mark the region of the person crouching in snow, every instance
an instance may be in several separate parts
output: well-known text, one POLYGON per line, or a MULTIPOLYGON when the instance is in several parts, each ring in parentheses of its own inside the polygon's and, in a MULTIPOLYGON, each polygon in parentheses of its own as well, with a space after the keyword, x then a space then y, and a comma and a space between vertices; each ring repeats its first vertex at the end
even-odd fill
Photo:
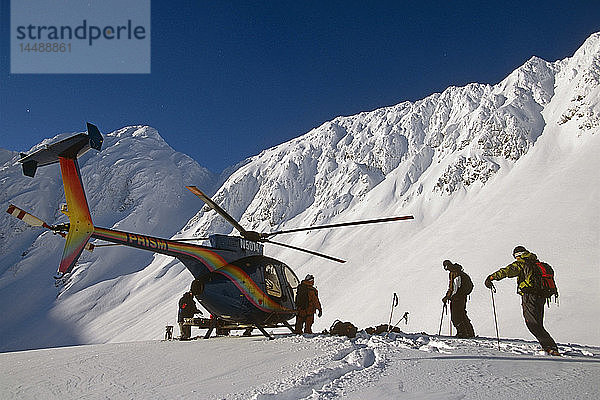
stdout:
POLYGON ((312 327, 314 320, 314 315, 317 310, 318 312, 318 317, 322 317, 322 308, 318 296, 318 292, 314 285, 314 275, 308 274, 298 287, 296 297, 296 304, 297 312, 295 328, 295 333, 302 334, 304 325, 304 333, 312 333, 312 327))
POLYGON ((190 290, 189 292, 185 292, 179 301, 178 306, 178 320, 180 331, 180 340, 189 340, 191 337, 191 325, 184 325, 184 318, 193 318, 195 314, 200 312, 197 307, 194 301, 193 294, 190 290))

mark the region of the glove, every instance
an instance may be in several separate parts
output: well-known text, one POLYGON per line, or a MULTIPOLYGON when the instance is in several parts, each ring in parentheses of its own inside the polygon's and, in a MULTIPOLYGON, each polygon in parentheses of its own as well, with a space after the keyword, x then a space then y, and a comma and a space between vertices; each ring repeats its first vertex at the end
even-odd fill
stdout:
POLYGON ((484 284, 488 289, 492 289, 493 285, 492 280, 493 280, 493 276, 488 276, 485 281, 484 284))
POLYGON ((448 296, 444 296, 442 299, 442 301, 445 305, 447 302, 448 300, 449 302, 450 298, 448 296))
POLYGON ((319 318, 322 316, 322 310, 319 309, 318 312, 318 314, 317 314, 319 318))

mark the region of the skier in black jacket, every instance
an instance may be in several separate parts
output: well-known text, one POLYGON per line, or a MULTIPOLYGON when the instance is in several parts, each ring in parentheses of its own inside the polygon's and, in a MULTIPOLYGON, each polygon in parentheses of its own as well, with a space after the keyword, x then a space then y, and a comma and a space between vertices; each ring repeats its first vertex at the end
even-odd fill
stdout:
POLYGON ((470 338, 475 337, 474 329, 469 318, 468 318, 466 309, 467 295, 471 293, 473 287, 471 279, 463 270, 461 265, 452 263, 450 260, 444 260, 443 265, 445 270, 449 271, 449 287, 446 294, 442 299, 443 303, 450 301, 451 318, 452 322, 455 327, 457 332, 456 336, 460 338, 470 338))

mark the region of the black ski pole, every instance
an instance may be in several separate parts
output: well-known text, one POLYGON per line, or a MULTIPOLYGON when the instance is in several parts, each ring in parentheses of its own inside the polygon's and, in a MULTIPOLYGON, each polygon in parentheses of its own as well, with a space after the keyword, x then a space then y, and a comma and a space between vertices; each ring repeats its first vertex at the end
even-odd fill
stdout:
POLYGON ((447 311, 447 306, 445 302, 442 309, 442 312, 441 317, 439 330, 438 332, 438 336, 441 335, 442 324, 443 324, 444 311, 447 311))
POLYGON ((405 323, 408 324, 408 320, 409 312, 405 312, 401 319, 386 333, 386 337, 388 337, 389 333, 395 328, 397 327, 399 323, 403 320, 405 320, 405 323))
POLYGON ((494 293, 496 290, 494 285, 492 284, 490 288, 491 295, 493 308, 494 318, 495 322, 495 326, 497 338, 498 350, 500 350, 500 342, 499 335, 497 318, 495 304, 494 297, 494 293))
POLYGON ((401 321, 404 320, 405 320, 405 324, 408 324, 408 320, 409 312, 405 312, 401 318, 398 321, 392 328, 392 329, 398 326, 401 321))
POLYGON ((396 293, 394 291, 392 300, 391 311, 390 316, 388 324, 388 332, 389 332, 391 325, 393 314, 394 309, 398 304, 398 297, 396 293))

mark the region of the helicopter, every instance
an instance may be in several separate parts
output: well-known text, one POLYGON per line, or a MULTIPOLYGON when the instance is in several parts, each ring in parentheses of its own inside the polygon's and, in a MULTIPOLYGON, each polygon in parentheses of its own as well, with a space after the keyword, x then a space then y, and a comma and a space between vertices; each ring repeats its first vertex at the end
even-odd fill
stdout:
POLYGON ((62 279, 72 271, 84 250, 93 251, 97 247, 111 245, 123 245, 162 254, 176 258, 188 269, 193 277, 190 290, 202 306, 211 314, 211 318, 195 318, 186 320, 185 324, 207 329, 205 338, 209 337, 215 328, 217 335, 225 335, 235 329, 246 329, 245 334, 256 328, 267 338, 272 339, 266 328, 286 327, 295 332, 288 321, 296 316, 295 293, 300 281, 292 269, 284 263, 263 254, 265 243, 281 246, 340 263, 345 260, 315 251, 271 240, 276 235, 306 231, 413 219, 413 216, 401 216, 305 227, 266 233, 246 230, 237 221, 197 187, 185 186, 188 190, 199 198, 211 209, 218 213, 238 231, 239 236, 213 234, 207 238, 169 239, 99 227, 93 224, 80 173, 78 158, 91 149, 102 151, 103 136, 95 125, 87 122, 87 133, 80 133, 57 142, 46 145, 30 154, 21 153, 20 161, 25 176, 34 177, 38 167, 59 163, 66 201, 60 211, 68 217, 69 223, 50 225, 19 207, 11 204, 7 212, 32 226, 48 229, 64 237, 66 241, 56 279, 62 279), (208 240, 209 246, 188 243, 195 240, 208 240), (110 243, 105 245, 90 243, 91 238, 110 243))

